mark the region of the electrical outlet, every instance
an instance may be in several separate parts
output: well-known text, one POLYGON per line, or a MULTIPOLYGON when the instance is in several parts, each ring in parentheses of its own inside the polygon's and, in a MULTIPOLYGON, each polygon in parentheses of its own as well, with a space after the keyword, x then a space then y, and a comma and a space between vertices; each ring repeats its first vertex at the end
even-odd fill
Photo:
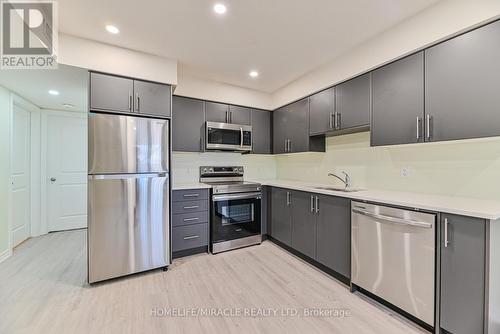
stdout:
POLYGON ((400 173, 401 177, 409 177, 410 175, 410 168, 408 167, 403 167, 402 169, 401 167, 400 173))

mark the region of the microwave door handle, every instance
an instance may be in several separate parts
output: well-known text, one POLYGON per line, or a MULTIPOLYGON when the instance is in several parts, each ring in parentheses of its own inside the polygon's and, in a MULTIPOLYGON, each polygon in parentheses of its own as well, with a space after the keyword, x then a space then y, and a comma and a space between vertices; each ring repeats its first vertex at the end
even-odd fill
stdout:
POLYGON ((243 134, 243 129, 244 128, 240 127, 240 148, 243 148, 244 135, 243 134))

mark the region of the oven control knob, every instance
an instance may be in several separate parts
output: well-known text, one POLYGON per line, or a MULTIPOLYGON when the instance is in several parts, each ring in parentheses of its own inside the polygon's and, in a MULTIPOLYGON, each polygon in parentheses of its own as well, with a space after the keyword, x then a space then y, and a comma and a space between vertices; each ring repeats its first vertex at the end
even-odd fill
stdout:
POLYGON ((243 173, 243 168, 239 168, 239 172, 242 173, 243 173))
POLYGON ((207 172, 207 168, 203 168, 203 173, 206 173, 207 172))
POLYGON ((209 168, 209 172, 214 172, 214 169, 213 168, 209 168))

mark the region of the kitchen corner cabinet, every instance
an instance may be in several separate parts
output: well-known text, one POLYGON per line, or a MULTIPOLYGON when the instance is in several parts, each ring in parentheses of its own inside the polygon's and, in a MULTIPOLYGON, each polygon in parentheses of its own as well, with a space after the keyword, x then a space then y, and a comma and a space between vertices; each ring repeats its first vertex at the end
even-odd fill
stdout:
POLYGON ((205 119, 204 106, 204 101, 177 96, 173 96, 172 109, 173 109, 172 122, 172 131, 173 151, 199 152, 203 151, 202 140, 202 133, 204 126, 205 119))
POLYGON ((242 125, 252 125, 251 118, 251 109, 249 108, 238 106, 230 105, 229 108, 229 115, 230 123, 242 125))
POLYGON ((424 56, 422 51, 373 71, 372 76, 372 101, 371 134, 371 146, 414 143, 424 141, 424 56))
POLYGON ((486 222, 481 219, 445 214, 441 214, 441 221, 441 314, 440 327, 450 333, 457 334, 479 334, 484 332, 485 288, 485 274, 486 222))
POLYGON ((273 151, 275 154, 284 153, 292 153, 312 151, 321 152, 325 152, 325 141, 324 137, 309 137, 309 99, 306 98, 283 107, 273 112, 273 151))
POLYGON ((268 111, 264 110, 260 110, 252 109, 251 113, 252 135, 252 153, 257 154, 272 154, 272 142, 271 138, 272 132, 272 113, 268 111))
POLYGON ((371 74, 367 73, 340 84, 335 87, 335 130, 344 130, 359 127, 367 127, 370 123, 370 88, 371 74))
POLYGON ((438 141, 496 136, 500 135, 500 95, 498 91, 500 84, 500 20, 492 23, 444 42, 425 50, 425 101, 426 111, 430 120, 430 141, 438 141))
POLYGON ((315 94, 310 97, 310 106, 309 129, 309 135, 319 135, 324 134, 329 131, 334 131, 334 115, 335 107, 334 103, 335 99, 334 88, 331 88, 315 94))
POLYGON ((268 230, 270 227, 270 234, 272 237, 288 246, 291 246, 291 233, 292 229, 291 222, 291 212, 290 208, 291 202, 291 191, 285 189, 273 187, 271 190, 271 225, 268 221, 268 230))
POLYGON ((155 83, 99 73, 90 72, 90 110, 99 111, 140 114, 163 117, 171 117, 171 86, 164 84, 155 83))

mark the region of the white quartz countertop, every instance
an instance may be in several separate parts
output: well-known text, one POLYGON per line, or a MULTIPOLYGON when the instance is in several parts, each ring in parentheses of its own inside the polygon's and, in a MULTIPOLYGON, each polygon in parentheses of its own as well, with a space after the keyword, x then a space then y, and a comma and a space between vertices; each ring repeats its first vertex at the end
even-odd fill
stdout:
POLYGON ((310 183, 288 180, 255 180, 263 185, 279 187, 302 191, 311 192, 348 198, 355 200, 360 200, 419 209, 474 217, 491 220, 495 220, 500 219, 500 201, 485 200, 461 197, 435 195, 429 194, 406 192, 392 191, 371 189, 354 192, 348 192, 324 190, 314 188, 320 186, 330 186, 326 184, 310 183))
POLYGON ((189 182, 185 183, 179 182, 173 182, 173 185, 172 190, 179 190, 198 189, 207 189, 211 188, 211 186, 207 184, 196 182, 189 182))

